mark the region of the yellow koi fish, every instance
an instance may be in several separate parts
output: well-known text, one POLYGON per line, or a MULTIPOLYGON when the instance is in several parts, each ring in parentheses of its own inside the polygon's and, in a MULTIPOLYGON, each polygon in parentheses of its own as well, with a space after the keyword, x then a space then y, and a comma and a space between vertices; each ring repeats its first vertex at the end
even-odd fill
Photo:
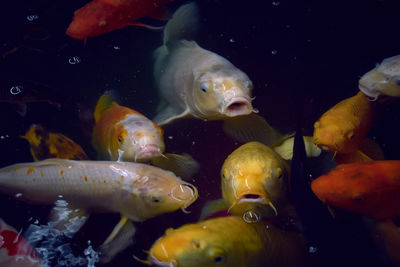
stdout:
POLYGON ((363 75, 359 81, 359 89, 366 95, 374 100, 375 100, 381 95, 385 95, 395 97, 400 97, 400 55, 399 55, 384 59, 381 64, 378 64, 375 68, 363 75))
POLYGON ((322 149, 329 152, 336 153, 351 153, 357 151, 360 144, 367 134, 371 126, 374 115, 372 103, 362 92, 358 92, 355 96, 346 99, 340 102, 323 114, 314 125, 314 143, 322 149))
POLYGON ((225 58, 201 47, 194 41, 190 41, 198 24, 198 14, 197 5, 193 2, 180 7, 169 21, 164 29, 164 44, 155 51, 154 77, 160 92, 161 100, 160 110, 153 120, 162 126, 179 118, 189 117, 205 120, 224 120, 224 130, 231 136, 241 141, 250 141, 247 136, 261 136, 257 141, 262 140, 264 132, 274 135, 273 131, 265 121, 254 123, 252 119, 246 118, 257 116, 252 105, 252 94, 253 84, 247 75, 225 58), (233 118, 240 118, 240 120, 230 120, 233 118))
POLYGON ((221 179, 222 195, 223 199, 208 203, 203 209, 200 220, 215 212, 224 209, 228 209, 231 214, 246 217, 249 211, 253 212, 255 216, 271 217, 280 214, 285 214, 288 210, 288 188, 289 166, 279 155, 270 148, 258 142, 249 142, 239 147, 228 156, 223 165, 221 171, 221 179))
POLYGON ((16 164, 0 169, 0 191, 5 194, 29 201, 33 203, 50 205, 61 198, 69 203, 67 208, 84 210, 88 212, 96 212, 119 213, 134 221, 143 221, 152 217, 179 209, 184 209, 196 200, 198 195, 197 190, 194 186, 179 179, 172 173, 153 166, 138 163, 99 161, 78 161, 58 159, 48 159, 43 161, 16 164))
POLYGON ((275 227, 271 224, 266 224, 262 222, 249 224, 245 222, 239 217, 230 216, 232 217, 221 217, 204 221, 194 224, 188 224, 176 229, 167 229, 164 235, 157 240, 152 246, 149 253, 148 261, 141 261, 150 265, 161 266, 184 267, 224 266, 231 267, 248 267, 275 266, 290 267, 310 266, 310 262, 307 258, 307 250, 302 235, 294 232, 287 232, 275 227))
POLYGON ((135 161, 146 161, 152 158, 159 156, 163 153, 165 148, 162 129, 157 125, 140 113, 132 109, 120 105, 113 101, 112 97, 106 93, 100 97, 95 110, 94 115, 96 123, 93 130, 92 140, 94 148, 98 153, 101 159, 110 160, 135 161))
POLYGON ((29 142, 31 154, 34 160, 37 161, 50 158, 56 158, 76 160, 85 160, 89 159, 87 155, 82 148, 82 147, 66 136, 59 133, 50 132, 42 126, 33 124, 29 129, 24 136, 20 136, 25 139, 29 142))

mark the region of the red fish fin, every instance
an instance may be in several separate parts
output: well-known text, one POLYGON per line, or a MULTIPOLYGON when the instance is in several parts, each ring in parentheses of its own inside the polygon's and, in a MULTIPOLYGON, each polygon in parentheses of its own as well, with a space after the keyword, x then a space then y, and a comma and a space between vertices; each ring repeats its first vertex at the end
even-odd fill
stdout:
POLYGON ((328 205, 327 204, 327 208, 330 214, 333 218, 335 218, 335 214, 331 207, 328 205))
POLYGON ((152 18, 154 19, 161 20, 169 20, 172 16, 172 14, 169 9, 164 6, 161 6, 154 10, 155 11, 148 16, 152 18))
POLYGON ((130 26, 136 26, 146 28, 152 30, 163 30, 164 28, 164 26, 153 26, 140 23, 128 23, 125 25, 130 26))

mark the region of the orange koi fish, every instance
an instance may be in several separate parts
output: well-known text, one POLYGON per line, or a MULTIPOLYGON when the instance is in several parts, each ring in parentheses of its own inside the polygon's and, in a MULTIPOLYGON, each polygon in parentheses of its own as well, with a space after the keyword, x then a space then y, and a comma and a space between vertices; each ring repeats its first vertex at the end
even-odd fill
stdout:
POLYGON ((0 219, 0 265, 3 267, 37 267, 42 266, 38 255, 32 246, 23 238, 19 232, 15 229, 0 219))
POLYGON ((161 128, 143 115, 135 110, 120 105, 114 102, 110 94, 106 93, 100 97, 95 110, 94 115, 96 123, 93 130, 92 141, 94 148, 102 159, 112 160, 133 161, 146 161, 155 157, 161 156, 164 151, 165 147, 163 139, 163 132, 161 128))
POLYGON ((354 163, 339 165, 328 173, 317 178, 311 184, 312 190, 322 202, 346 210, 358 213, 379 220, 391 219, 395 216, 400 215, 400 160, 395 160, 378 161, 354 163))
POLYGON ((158 29, 158 28, 138 23, 134 23, 139 19, 146 16, 152 16, 156 18, 161 18, 164 10, 164 5, 172 0, 93 0, 74 12, 74 16, 69 26, 66 31, 66 34, 71 37, 80 40, 85 40, 89 37, 95 36, 110 32, 114 30, 122 28, 129 25, 136 26, 140 26, 152 29, 158 29))
POLYGON ((56 158, 78 160, 85 160, 89 159, 87 155, 82 148, 82 147, 69 138, 64 135, 57 133, 50 132, 46 129, 40 125, 32 125, 26 133, 22 138, 26 139, 30 144, 30 148, 31 154, 34 160, 37 161, 49 158, 56 158))
POLYGON ((323 149, 323 150, 334 153, 351 153, 357 150, 361 141, 365 138, 371 126, 374 114, 372 102, 360 91, 354 96, 346 99, 340 102, 323 114, 314 125, 314 132, 313 136, 315 144, 323 149))

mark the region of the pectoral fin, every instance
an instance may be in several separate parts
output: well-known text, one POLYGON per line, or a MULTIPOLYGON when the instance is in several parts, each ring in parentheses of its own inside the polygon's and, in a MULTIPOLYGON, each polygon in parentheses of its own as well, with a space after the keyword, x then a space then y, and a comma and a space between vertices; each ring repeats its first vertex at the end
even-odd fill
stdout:
POLYGON ((180 113, 175 109, 171 106, 167 106, 158 113, 153 119, 154 122, 160 126, 165 125, 175 120, 180 118, 191 117, 191 115, 190 110, 185 110, 184 112, 180 113))
MULTIPOLYGON (((286 136, 286 137, 279 145, 275 146, 273 146, 274 151, 278 153, 283 159, 288 160, 292 160, 293 156, 294 137, 293 133, 292 135, 286 136)), ((318 157, 321 153, 322 152, 320 148, 315 145, 313 141, 313 137, 307 136, 303 136, 304 144, 307 158, 308 157, 318 157)))
POLYGON ((127 247, 133 243, 133 237, 136 231, 136 229, 132 221, 125 216, 121 216, 121 220, 118 223, 114 228, 111 233, 100 247, 99 250, 101 253, 101 262, 106 263, 110 262, 115 256, 127 247))
POLYGON ((200 215, 199 220, 200 221, 201 221, 214 214, 221 211, 226 210, 229 208, 226 203, 224 199, 216 199, 218 200, 213 200, 206 203, 203 208, 200 215))
POLYGON ((223 128, 226 133, 234 139, 244 143, 252 141, 257 141, 262 143, 266 145, 271 145, 282 136, 266 122, 264 118, 256 114, 253 113, 248 115, 234 117, 224 120, 223 128))
POLYGON ((185 153, 181 155, 168 153, 164 155, 166 156, 162 156, 152 159, 152 164, 160 168, 174 172, 175 174, 185 180, 192 178, 192 175, 196 173, 199 169, 199 163, 188 154, 185 153))

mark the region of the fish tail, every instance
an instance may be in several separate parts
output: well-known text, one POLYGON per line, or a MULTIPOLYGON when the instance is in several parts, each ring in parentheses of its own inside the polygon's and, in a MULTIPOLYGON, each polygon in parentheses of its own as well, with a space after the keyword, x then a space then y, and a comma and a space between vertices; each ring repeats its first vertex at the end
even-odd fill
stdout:
POLYGON ((98 122, 101 117, 106 110, 115 102, 115 93, 112 91, 106 91, 99 99, 96 105, 94 113, 94 117, 96 122, 98 122))
POLYGON ((192 40, 197 30, 199 22, 198 9, 196 2, 192 2, 181 6, 181 7, 176 10, 172 17, 168 22, 164 30, 163 41, 164 45, 172 41, 181 40, 183 39, 188 40, 192 40))

